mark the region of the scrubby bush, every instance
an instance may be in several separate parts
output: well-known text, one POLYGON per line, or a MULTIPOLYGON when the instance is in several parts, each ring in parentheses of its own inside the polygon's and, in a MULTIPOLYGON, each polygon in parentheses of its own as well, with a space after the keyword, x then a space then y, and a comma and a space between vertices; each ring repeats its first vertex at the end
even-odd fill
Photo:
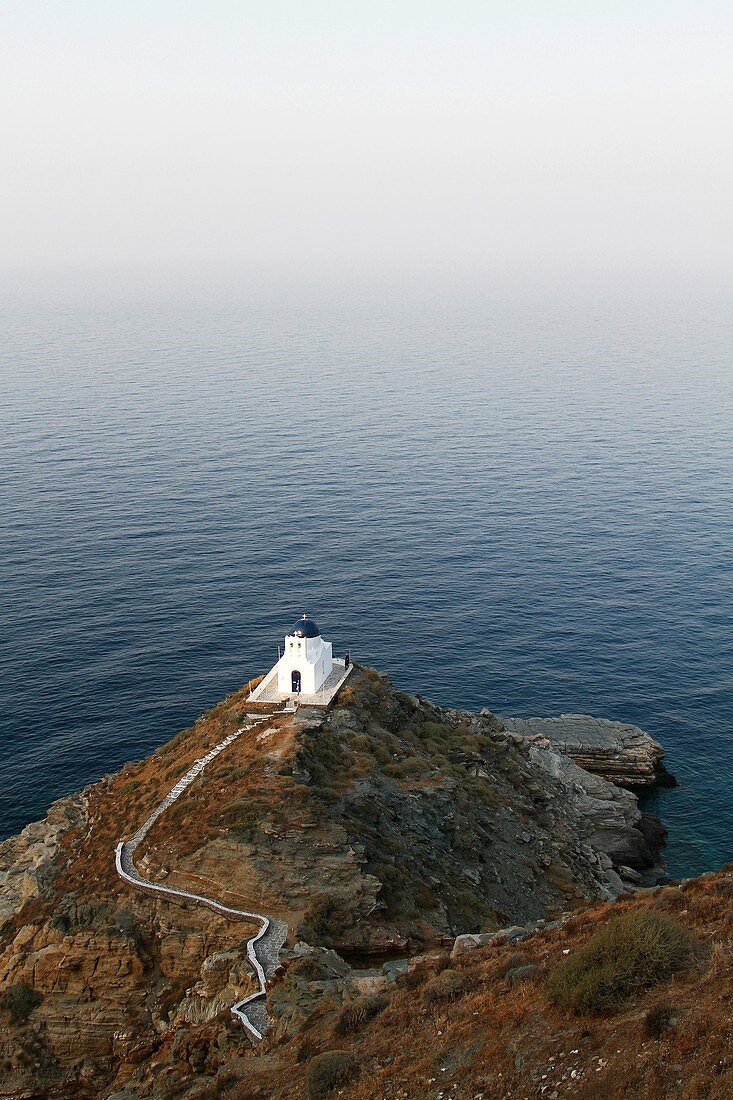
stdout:
POLYGON ((221 776, 226 778, 229 784, 236 782, 238 780, 246 777, 252 773, 254 769, 252 763, 239 766, 230 766, 226 772, 222 771, 221 776))
POLYGON ((0 1010, 8 1014, 12 1022, 16 1024, 24 1022, 30 1014, 42 1001, 41 995, 35 990, 26 984, 21 982, 10 986, 0 993, 0 1010))
POLYGON ((408 970, 397 978, 397 988, 415 989, 419 986, 425 984, 437 974, 451 968, 451 959, 447 954, 439 956, 429 956, 421 958, 416 962, 408 964, 408 970))
POLYGON ((454 1000, 464 992, 466 983, 462 974, 455 970, 449 968, 442 971, 434 976, 428 983, 424 995, 425 1004, 431 1004, 443 1001, 454 1000))
POLYGON ((346 707, 352 707, 356 701, 356 693, 352 685, 346 685, 340 689, 337 699, 337 704, 346 707))
MULTIPOLYGON (((248 797, 238 798, 224 804, 221 808, 219 820, 220 824, 228 828, 229 833, 233 840, 246 843, 252 840, 257 834, 259 823, 272 812, 272 802, 261 796, 253 795, 248 797)), ((167 811, 169 815, 175 809, 175 805, 167 811)))
POLYGON ((335 1089, 349 1083, 359 1074, 360 1062, 356 1055, 349 1052, 340 1050, 333 1050, 317 1056, 312 1060, 308 1074, 308 1100, 320 1100, 325 1097, 335 1089))
POLYGON ((658 1039, 669 1026, 673 1018, 673 1012, 669 1005, 665 1004, 658 1004, 647 1012, 644 1019, 644 1026, 646 1034, 651 1038, 658 1039))
POLYGON ((429 770, 429 766, 425 761, 418 757, 414 756, 409 756, 402 760, 385 766, 383 770, 384 774, 392 778, 401 779, 406 779, 423 775, 429 770))
POLYGON ((289 972, 306 981, 318 981, 323 980, 326 976, 324 968, 318 959, 313 956, 306 956, 289 968, 289 972))
POLYGON ((331 804, 337 797, 335 789, 341 781, 346 770, 347 760, 338 736, 328 728, 323 727, 318 730, 309 729, 302 732, 300 742, 294 761, 294 770, 309 775, 312 795, 325 804, 331 804))
POLYGON ((414 990, 425 981, 425 974, 416 968, 408 970, 397 978, 396 984, 399 989, 414 990))
POLYGON ((389 1003, 387 998, 374 994, 360 997, 341 1011, 334 1029, 335 1034, 341 1036, 357 1030, 385 1009, 389 1003))
POLYGON ((620 1008, 632 995, 671 977, 690 963, 694 952, 694 941, 682 924, 667 915, 650 910, 635 910, 613 919, 597 931, 588 942, 551 973, 547 987, 550 998, 561 1008, 580 1014, 599 1013, 620 1008))
POLYGON ((309 1061, 319 1053, 318 1048, 314 1043, 307 1039, 306 1039, 299 1048, 296 1057, 296 1063, 299 1064, 309 1061))
POLYGON ((336 935, 349 923, 350 919, 342 900, 331 894, 317 893, 314 897, 297 930, 298 937, 311 944, 329 944, 336 935))
POLYGON ((524 981, 534 980, 540 973, 540 967, 533 963, 529 963, 521 966, 512 968, 507 971, 505 975, 505 980, 510 988, 524 981))
POLYGON ((502 965, 500 969, 500 975, 505 976, 508 971, 522 966, 527 963, 527 956, 522 952, 512 952, 502 965))

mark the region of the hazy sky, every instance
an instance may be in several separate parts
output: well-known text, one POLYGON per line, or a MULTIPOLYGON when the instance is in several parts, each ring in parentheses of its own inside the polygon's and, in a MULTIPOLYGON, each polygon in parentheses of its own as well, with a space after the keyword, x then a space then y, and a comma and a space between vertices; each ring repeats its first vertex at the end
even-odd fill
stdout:
POLYGON ((579 0, 575 2, 380 0, 302 0, 294 2, 111 0, 4 0, 0 5, 1 265, 225 262, 324 267, 347 265, 571 266, 687 269, 718 276, 730 271, 732 254, 733 13, 729 3, 579 0))

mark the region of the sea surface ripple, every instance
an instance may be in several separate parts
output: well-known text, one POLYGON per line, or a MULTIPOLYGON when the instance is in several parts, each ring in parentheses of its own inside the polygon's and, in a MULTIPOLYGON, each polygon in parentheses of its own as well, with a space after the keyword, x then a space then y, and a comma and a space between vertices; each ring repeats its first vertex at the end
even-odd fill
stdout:
POLYGON ((673 874, 694 874, 733 859, 733 665, 731 531, 733 387, 731 305, 715 297, 463 286, 269 283, 256 287, 234 279, 77 278, 60 283, 38 278, 3 285, 0 427, 0 669, 3 699, 0 746, 0 835, 9 835, 43 814, 51 801, 149 752, 223 696, 271 665, 283 632, 306 610, 336 647, 388 672, 397 685, 445 703, 525 716, 577 711, 636 722, 662 741, 681 786, 651 800, 669 828, 668 863, 673 874))

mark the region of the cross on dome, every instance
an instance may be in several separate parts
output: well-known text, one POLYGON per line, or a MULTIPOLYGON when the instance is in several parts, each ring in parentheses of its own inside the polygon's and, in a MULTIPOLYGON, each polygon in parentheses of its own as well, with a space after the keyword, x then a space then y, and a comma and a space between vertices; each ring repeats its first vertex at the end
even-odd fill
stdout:
POLYGON ((320 631, 316 623, 305 614, 295 625, 291 632, 295 637, 302 638, 313 638, 320 637, 320 631))

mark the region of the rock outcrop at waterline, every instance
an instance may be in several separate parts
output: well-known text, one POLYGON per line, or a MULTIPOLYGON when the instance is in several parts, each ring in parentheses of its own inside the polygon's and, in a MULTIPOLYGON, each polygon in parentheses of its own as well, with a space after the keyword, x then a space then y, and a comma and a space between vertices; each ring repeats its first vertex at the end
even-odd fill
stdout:
POLYGON ((663 763, 664 749, 652 737, 637 726, 586 715, 569 714, 548 718, 502 718, 504 728, 530 741, 549 744, 552 748, 569 757, 580 767, 621 786, 636 790, 649 789, 659 786, 674 786, 676 782, 663 763))
MULTIPOLYGON (((462 933, 479 933, 556 916, 595 899, 613 899, 623 888, 622 875, 654 866, 658 854, 645 838, 634 795, 583 771, 555 750, 506 730, 493 715, 450 710, 397 691, 375 670, 359 668, 328 712, 275 713, 251 734, 234 740, 150 829, 136 855, 144 877, 280 920, 288 926, 290 946, 298 940, 349 958, 424 951, 462 933)), ((0 846, 2 937, 0 944, 0 1096, 97 1098, 128 1089, 135 1096, 180 1096, 187 1079, 214 1074, 233 1057, 257 1057, 271 1039, 255 1052, 228 1009, 256 987, 246 967, 246 945, 254 930, 203 908, 137 892, 117 876, 112 855, 119 839, 132 834, 194 763, 241 725, 247 711, 246 691, 236 693, 150 757, 53 806, 49 818, 0 846)), ((290 1018, 278 1000, 276 1018, 290 1018)))

